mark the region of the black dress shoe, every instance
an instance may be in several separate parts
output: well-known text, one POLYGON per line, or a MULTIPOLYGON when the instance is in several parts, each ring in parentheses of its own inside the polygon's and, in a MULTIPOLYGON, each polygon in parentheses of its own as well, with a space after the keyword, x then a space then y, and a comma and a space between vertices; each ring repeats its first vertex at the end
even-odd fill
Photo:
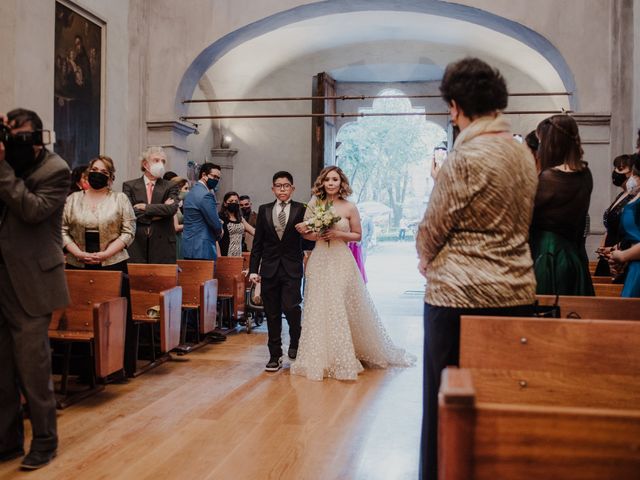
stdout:
POLYGON ((291 360, 295 360, 297 356, 297 348, 289 348, 288 351, 288 356, 291 360))
POLYGON ((207 338, 208 336, 212 342, 221 342, 226 341, 227 338, 226 335, 222 334, 218 332, 211 332, 207 334, 207 338))
POLYGON ((271 357, 269 361, 265 367, 265 370, 271 372, 275 372, 281 369, 282 367, 282 357, 271 357))
POLYGON ((5 451, 0 453, 0 462, 5 462, 13 460, 20 457, 24 456, 25 452, 23 448, 22 447, 18 447, 16 448, 11 450, 5 451))
POLYGON ((57 450, 43 451, 39 451, 31 450, 27 456, 23 460, 21 464, 21 468, 25 470, 35 470, 43 467, 47 465, 55 458, 57 454, 57 450))

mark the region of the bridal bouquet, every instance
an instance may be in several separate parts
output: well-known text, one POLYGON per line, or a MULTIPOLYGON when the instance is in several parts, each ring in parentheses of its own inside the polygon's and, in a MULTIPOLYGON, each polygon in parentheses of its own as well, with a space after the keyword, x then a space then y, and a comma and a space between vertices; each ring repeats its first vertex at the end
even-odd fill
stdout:
POLYGON ((320 203, 316 204, 313 212, 313 216, 308 219, 305 223, 310 230, 315 233, 322 234, 342 218, 336 214, 331 201, 327 203, 320 203))

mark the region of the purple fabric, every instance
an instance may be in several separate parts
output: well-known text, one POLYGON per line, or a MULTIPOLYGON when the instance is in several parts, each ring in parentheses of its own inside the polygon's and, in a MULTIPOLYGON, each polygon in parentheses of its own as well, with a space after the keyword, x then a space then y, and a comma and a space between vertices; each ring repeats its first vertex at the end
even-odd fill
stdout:
POLYGON ((367 279, 364 262, 362 256, 362 251, 360 243, 356 242, 349 242, 348 246, 352 253, 365 283, 367 283, 367 279))

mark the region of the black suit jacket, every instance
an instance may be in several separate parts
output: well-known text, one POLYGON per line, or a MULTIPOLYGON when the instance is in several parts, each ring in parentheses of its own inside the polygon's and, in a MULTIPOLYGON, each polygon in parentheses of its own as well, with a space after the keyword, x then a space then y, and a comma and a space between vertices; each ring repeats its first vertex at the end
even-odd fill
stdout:
POLYGON ((302 203, 291 201, 289 217, 282 239, 278 239, 273 220, 273 209, 276 202, 263 205, 259 207, 252 250, 250 260, 250 273, 260 273, 261 277, 269 278, 274 277, 281 265, 289 276, 295 278, 303 278, 303 239, 294 226, 304 220, 305 207, 302 203))
POLYGON ((178 209, 178 187, 176 183, 158 178, 155 183, 152 196, 152 201, 148 205, 146 189, 143 177, 128 181, 123 184, 123 191, 128 197, 132 205, 142 203, 147 204, 145 211, 134 209, 137 221, 136 236, 134 242, 128 249, 130 256, 129 263, 176 263, 176 236, 173 218, 178 209), (170 205, 163 203, 171 197, 175 202, 170 205))

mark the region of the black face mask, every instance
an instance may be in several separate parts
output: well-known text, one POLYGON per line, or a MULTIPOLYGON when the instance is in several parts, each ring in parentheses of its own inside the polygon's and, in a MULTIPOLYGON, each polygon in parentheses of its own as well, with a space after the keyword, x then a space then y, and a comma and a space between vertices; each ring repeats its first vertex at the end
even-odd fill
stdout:
POLYGON ((107 186, 109 181, 109 177, 101 172, 89 172, 88 177, 88 182, 91 187, 96 190, 99 190, 107 186))
POLYGON ((612 181, 614 185, 618 187, 622 186, 627 179, 627 175, 623 173, 618 172, 614 170, 612 173, 612 181))
POLYGON ((5 144, 5 150, 6 152, 5 157, 7 162, 14 170, 16 176, 20 177, 36 165, 40 156, 36 156, 33 145, 7 141, 5 144))
POLYGON ((238 214, 240 209, 239 206, 239 204, 235 203, 229 203, 226 208, 227 208, 228 211, 233 214, 238 214))

